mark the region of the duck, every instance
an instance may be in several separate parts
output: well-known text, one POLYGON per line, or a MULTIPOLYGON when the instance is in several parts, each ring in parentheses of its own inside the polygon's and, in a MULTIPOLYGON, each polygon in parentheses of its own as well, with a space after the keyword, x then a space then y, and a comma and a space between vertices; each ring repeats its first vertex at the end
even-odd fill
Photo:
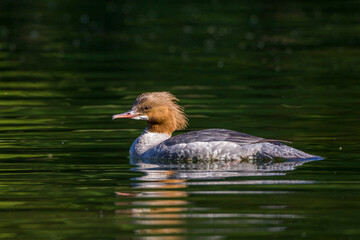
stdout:
POLYGON ((171 135, 177 130, 184 130, 188 125, 188 117, 184 112, 184 108, 178 104, 179 99, 171 93, 165 91, 163 92, 147 92, 142 94, 137 97, 132 107, 129 111, 122 113, 113 115, 111 119, 130 119, 146 121, 147 125, 141 135, 135 139, 129 151, 130 160, 137 161, 144 160, 148 161, 157 160, 181 160, 194 161, 198 160, 209 161, 236 161, 285 159, 286 160, 320 160, 322 157, 306 153, 285 144, 290 142, 282 140, 270 139, 255 136, 227 129, 207 129, 188 132, 174 136, 171 135))

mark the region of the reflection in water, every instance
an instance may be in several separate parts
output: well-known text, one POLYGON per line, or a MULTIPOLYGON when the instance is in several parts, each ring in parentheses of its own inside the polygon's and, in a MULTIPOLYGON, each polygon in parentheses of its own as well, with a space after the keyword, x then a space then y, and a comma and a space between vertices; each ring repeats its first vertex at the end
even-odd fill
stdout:
MULTIPOLYGON (((160 162, 152 163, 136 162, 137 167, 132 170, 144 173, 144 175, 134 179, 133 192, 129 193, 118 192, 117 196, 122 198, 118 205, 123 207, 116 212, 121 215, 128 215, 139 239, 149 239, 153 237, 157 239, 183 239, 187 236, 195 234, 206 239, 220 239, 225 238, 226 234, 247 231, 273 232, 282 231, 286 228, 282 223, 287 219, 296 219, 304 217, 297 214, 271 213, 242 213, 224 212, 216 207, 208 207, 196 208, 194 201, 189 201, 190 197, 201 195, 205 196, 210 195, 214 198, 221 195, 270 195, 289 194, 291 191, 243 190, 227 190, 215 188, 216 186, 235 185, 298 184, 309 184, 313 181, 285 180, 242 180, 236 177, 263 176, 279 176, 283 175, 308 161, 280 161, 278 162, 249 163, 229 162, 208 162, 186 163, 182 162, 165 164, 160 162), (189 190, 189 186, 203 186, 214 186, 215 190, 189 190), (126 196, 132 197, 130 201, 125 201, 126 196)), ((286 205, 277 206, 265 205, 259 209, 285 209, 286 205)))
POLYGON ((207 161, 187 162, 174 160, 173 162, 167 163, 163 163, 162 161, 149 163, 143 162, 133 162, 131 163, 138 166, 133 170, 143 172, 146 174, 136 180, 144 181, 167 179, 216 179, 230 177, 259 176, 266 176, 285 175, 287 171, 290 171, 303 164, 313 160, 295 161, 257 161, 251 162, 229 161, 207 161))

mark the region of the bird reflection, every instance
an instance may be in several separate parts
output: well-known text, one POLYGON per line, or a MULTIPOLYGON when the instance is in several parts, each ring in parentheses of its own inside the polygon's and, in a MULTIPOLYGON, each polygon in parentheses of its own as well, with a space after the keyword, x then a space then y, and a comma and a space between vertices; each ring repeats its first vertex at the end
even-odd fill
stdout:
MULTIPOLYGON (((312 181, 292 180, 242 180, 237 177, 260 176, 280 176, 311 160, 305 161, 241 162, 205 162, 201 161, 193 162, 178 162, 174 161, 169 163, 160 162, 131 162, 137 166, 131 170, 143 173, 140 177, 134 178, 131 192, 116 192, 119 199, 118 206, 122 208, 117 210, 117 214, 126 215, 130 217, 137 239, 151 239, 150 236, 156 236, 156 239, 182 239, 188 235, 199 231, 206 235, 208 232, 211 238, 222 239, 225 235, 212 233, 211 225, 228 223, 235 224, 261 225, 264 231, 281 231, 285 230, 281 225, 281 219, 288 218, 299 218, 303 216, 288 214, 246 214, 222 213, 214 208, 197 208, 189 199, 190 195, 238 194, 287 194, 287 191, 228 191, 222 190, 190 191, 188 186, 199 185, 240 185, 263 184, 308 184, 312 181), (193 226, 189 226, 195 219, 199 219, 203 224, 207 224, 208 229, 195 230, 193 226), (264 228, 264 224, 269 226, 264 228)), ((221 233, 240 231, 237 229, 228 229, 221 229, 221 233)))
MULTIPOLYGON (((165 170, 157 171, 143 169, 144 166, 139 165, 139 169, 133 169, 136 171, 143 171, 146 175, 150 176, 150 179, 144 179, 141 177, 134 179, 135 183, 133 187, 134 191, 131 196, 135 199, 130 202, 119 202, 118 205, 128 205, 128 210, 118 210, 117 214, 129 214, 132 219, 132 224, 138 226, 143 226, 135 230, 135 234, 139 235, 138 239, 142 239, 142 235, 146 236, 150 235, 166 235, 161 237, 157 236, 156 239, 162 239, 169 240, 182 238, 174 235, 185 234, 187 229, 176 226, 184 226, 186 223, 181 213, 187 212, 189 203, 185 198, 188 197, 188 193, 183 189, 187 189, 186 179, 180 179, 172 178, 172 175, 176 175, 176 171, 169 171, 165 170)), ((117 196, 121 197, 128 193, 117 192, 117 196)))

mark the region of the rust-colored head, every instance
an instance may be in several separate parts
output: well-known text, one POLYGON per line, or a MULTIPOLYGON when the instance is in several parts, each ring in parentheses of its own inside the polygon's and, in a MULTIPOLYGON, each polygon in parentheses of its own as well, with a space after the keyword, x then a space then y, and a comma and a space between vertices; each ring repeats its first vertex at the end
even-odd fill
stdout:
POLYGON ((183 107, 182 107, 175 102, 179 101, 174 95, 168 92, 147 92, 149 93, 144 93, 137 97, 131 110, 122 114, 113 115, 113 119, 120 118, 129 118, 137 120, 146 120, 148 124, 147 130, 151 132, 165 133, 170 135, 176 130, 180 130, 186 128, 188 121, 187 117, 183 111, 183 107))

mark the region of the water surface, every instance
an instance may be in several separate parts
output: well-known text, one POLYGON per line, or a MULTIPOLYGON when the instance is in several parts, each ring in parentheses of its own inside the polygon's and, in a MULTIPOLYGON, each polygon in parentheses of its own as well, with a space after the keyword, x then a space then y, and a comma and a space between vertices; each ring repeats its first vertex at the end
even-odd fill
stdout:
POLYGON ((360 90, 359 77, 360 55, 359 1, 293 1, 289 4, 282 1, 127 1, 17 1, 3 0, 0 6, 0 239, 289 239, 360 239, 360 159, 359 150, 360 131, 359 118, 360 90), (144 122, 127 120, 111 121, 111 115, 129 110, 137 95, 144 91, 164 91, 174 92, 191 120, 187 131, 208 128, 226 128, 258 136, 293 141, 292 146, 313 154, 325 157, 322 161, 261 165, 228 165, 221 163, 200 163, 193 165, 167 166, 130 165, 128 157, 128 148, 145 126, 144 122))

